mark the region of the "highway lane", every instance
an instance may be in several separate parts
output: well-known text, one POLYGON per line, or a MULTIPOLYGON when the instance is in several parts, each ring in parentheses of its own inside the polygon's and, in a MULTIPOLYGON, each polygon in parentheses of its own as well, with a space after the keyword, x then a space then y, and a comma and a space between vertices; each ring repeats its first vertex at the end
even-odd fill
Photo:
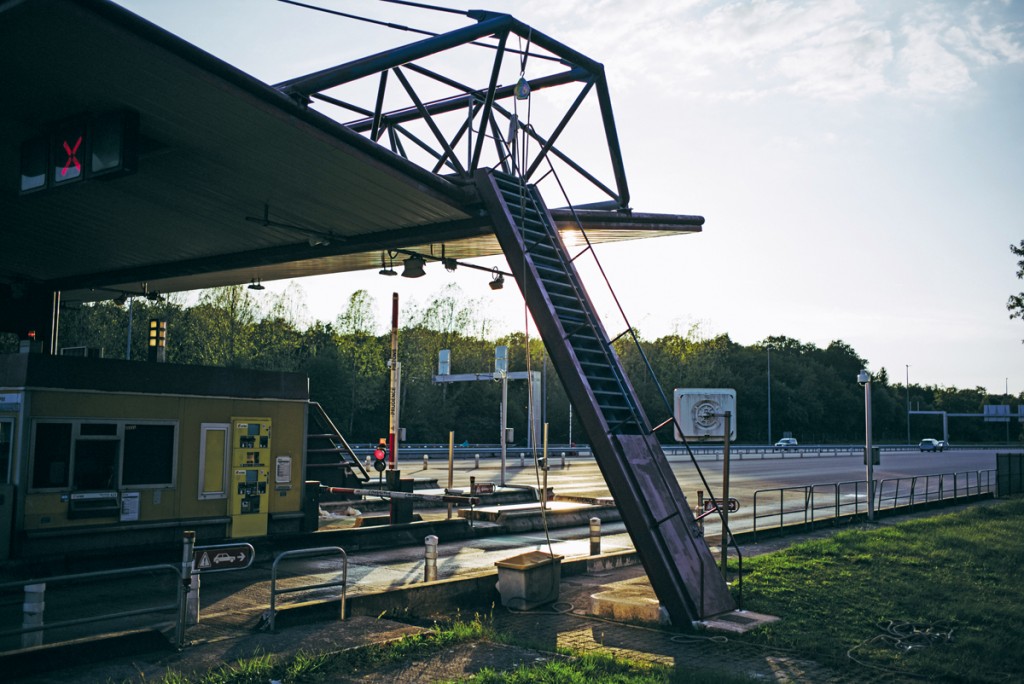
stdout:
MULTIPOLYGON (((789 454, 746 455, 730 460, 730 496, 739 500, 741 509, 730 517, 730 527, 735 532, 753 529, 754 495, 756 491, 847 482, 840 492, 844 505, 859 500, 860 510, 866 510, 866 470, 861 456, 816 455, 812 452, 803 455, 789 454)), ((911 451, 882 451, 880 465, 873 467, 876 483, 902 478, 920 478, 919 491, 927 484, 932 489, 938 487, 938 478, 925 482, 922 476, 961 473, 994 470, 997 450, 954 450, 939 453, 911 451)), ((547 482, 555 494, 588 497, 607 497, 611 494, 593 458, 566 459, 566 468, 560 468, 560 458, 552 458, 547 482)), ((500 463, 497 458, 481 459, 478 469, 472 459, 455 460, 455 487, 468 486, 469 476, 475 477, 477 482, 501 482, 500 463)), ((707 498, 709 494, 689 457, 673 455, 667 458, 690 505, 696 507, 699 490, 707 498)), ((523 468, 519 468, 520 458, 516 455, 506 460, 505 483, 512 485, 537 486, 541 480, 527 458, 523 468)), ((722 462, 720 457, 700 456, 699 465, 712 491, 720 497, 722 489, 722 462)), ((431 466, 427 471, 403 471, 404 476, 436 478, 442 483, 447 482, 447 472, 431 466)), ((759 510, 771 502, 771 495, 764 491, 758 498, 759 510)), ((708 534, 717 534, 718 526, 710 516, 708 534)), ((953 479, 949 476, 943 486, 948 490, 953 479)), ((829 488, 819 488, 828 495, 835 496, 829 488)), ((910 482, 906 479, 900 486, 908 489, 910 482)), ((887 483, 884 494, 892 483, 887 483)), ((797 495, 786 493, 789 498, 797 495)))

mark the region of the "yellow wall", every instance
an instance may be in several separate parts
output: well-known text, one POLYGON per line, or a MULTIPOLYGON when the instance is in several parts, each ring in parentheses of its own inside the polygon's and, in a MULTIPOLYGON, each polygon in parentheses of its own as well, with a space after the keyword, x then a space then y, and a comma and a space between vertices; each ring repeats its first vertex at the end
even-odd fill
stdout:
MULTIPOLYGON (((287 455, 292 457, 292 478, 289 486, 276 483, 274 470, 270 475, 269 514, 301 511, 302 483, 306 402, 299 401, 262 400, 66 391, 35 390, 31 392, 30 406, 32 419, 46 418, 177 421, 178 427, 174 487, 157 488, 126 488, 122 491, 140 491, 139 522, 224 516, 228 515, 228 499, 198 500, 201 423, 229 423, 233 416, 265 416, 272 420, 271 449, 271 469, 277 456, 287 455)), ((29 492, 25 498, 25 529, 52 529, 69 526, 115 523, 115 518, 91 518, 68 520, 67 515, 68 503, 60 499, 69 492, 29 492)))

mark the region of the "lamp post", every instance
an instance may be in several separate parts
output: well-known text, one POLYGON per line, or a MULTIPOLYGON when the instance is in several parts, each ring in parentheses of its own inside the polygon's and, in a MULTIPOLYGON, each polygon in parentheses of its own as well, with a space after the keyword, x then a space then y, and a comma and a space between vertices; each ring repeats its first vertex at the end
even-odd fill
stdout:
POLYGON ((909 364, 906 364, 906 392, 907 400, 906 398, 907 421, 907 444, 911 445, 910 413, 910 405, 909 382, 909 364))
POLYGON ((865 391, 865 455, 867 483, 867 508, 869 521, 874 521, 873 472, 873 464, 871 418, 871 375, 863 368, 858 374, 857 379, 858 383, 864 387, 865 391))
POLYGON ((767 415, 768 423, 767 427, 768 441, 768 446, 772 445, 772 437, 771 404, 771 381, 770 354, 771 348, 768 344, 766 347, 767 351, 767 415))

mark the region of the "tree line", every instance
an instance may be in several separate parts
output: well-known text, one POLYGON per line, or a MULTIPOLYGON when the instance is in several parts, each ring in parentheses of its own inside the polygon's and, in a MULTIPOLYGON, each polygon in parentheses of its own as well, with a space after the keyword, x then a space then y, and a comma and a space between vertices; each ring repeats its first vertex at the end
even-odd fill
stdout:
MULTIPOLYGON (((335 321, 302 322, 302 290, 290 289, 281 294, 257 297, 243 285, 203 291, 194 304, 175 294, 156 302, 137 297, 127 306, 108 301, 62 310, 60 321, 61 345, 103 349, 104 357, 145 361, 148 320, 156 318, 168 321, 167 361, 173 363, 301 372, 309 377, 311 398, 322 405, 351 443, 373 443, 388 431, 390 332, 380 332, 377 313, 383 310, 365 290, 354 291, 335 321)), ((838 339, 824 348, 783 336, 772 336, 751 345, 737 344, 726 334, 704 337, 697 328, 653 339, 621 337, 614 345, 653 425, 669 418, 672 388, 730 388, 736 390, 738 442, 761 445, 791 435, 803 443, 857 443, 864 439, 864 392, 855 380, 859 370, 870 366, 851 346, 838 339)), ((398 337, 402 372, 401 415, 407 443, 446 443, 452 430, 458 443, 498 443, 501 387, 497 382, 434 384, 439 350, 451 349, 453 374, 493 372, 495 345, 509 347, 509 371, 534 370, 544 374, 544 398, 539 410, 548 426, 550 443, 586 442, 540 339, 521 333, 493 336, 481 302, 467 299, 454 284, 424 307, 406 308, 398 337)), ((885 368, 872 371, 873 439, 881 444, 908 442, 907 403, 916 410, 982 414, 985 404, 1010 404, 1014 415, 1024 396, 990 395, 982 386, 971 389, 892 383, 885 368)), ((990 423, 977 418, 949 418, 950 440, 955 443, 1000 443, 1021 440, 1020 423, 990 423)), ((516 445, 525 445, 528 423, 528 389, 525 382, 509 382, 508 425, 515 428, 516 445)), ((909 442, 942 435, 941 415, 912 415, 909 442)), ((674 441, 671 429, 660 435, 665 443, 674 441)), ((0 342, 10 352, 16 342, 0 342)))

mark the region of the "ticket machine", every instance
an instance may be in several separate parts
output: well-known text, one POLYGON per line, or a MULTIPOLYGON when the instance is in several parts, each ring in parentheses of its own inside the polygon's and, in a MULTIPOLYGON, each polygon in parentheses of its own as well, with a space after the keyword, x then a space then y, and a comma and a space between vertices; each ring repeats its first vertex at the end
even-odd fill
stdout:
POLYGON ((236 417, 232 419, 232 452, 230 488, 230 510, 231 522, 229 536, 234 538, 266 535, 268 528, 268 480, 271 458, 271 419, 236 417))

